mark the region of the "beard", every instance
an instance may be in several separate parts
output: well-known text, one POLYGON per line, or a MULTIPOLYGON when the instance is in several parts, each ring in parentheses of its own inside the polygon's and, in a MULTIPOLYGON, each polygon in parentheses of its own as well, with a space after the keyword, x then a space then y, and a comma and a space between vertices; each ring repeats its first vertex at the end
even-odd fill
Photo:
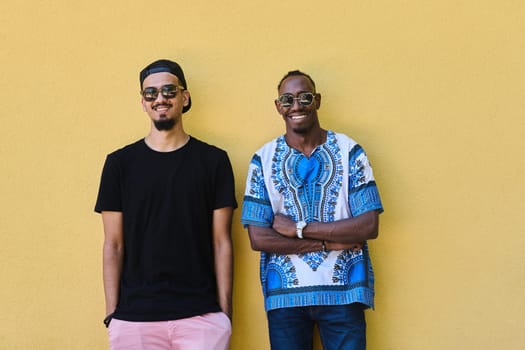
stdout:
POLYGON ((174 119, 168 119, 164 117, 166 116, 161 116, 161 119, 159 120, 155 120, 153 121, 155 128, 159 131, 167 131, 172 130, 176 123, 176 120, 174 119))
POLYGON ((307 134, 310 129, 306 127, 297 127, 292 129, 294 133, 299 134, 307 134))
POLYGON ((311 124, 306 124, 308 125, 304 125, 296 126, 292 127, 292 131, 297 134, 302 135, 308 134, 312 129, 313 128, 311 124))

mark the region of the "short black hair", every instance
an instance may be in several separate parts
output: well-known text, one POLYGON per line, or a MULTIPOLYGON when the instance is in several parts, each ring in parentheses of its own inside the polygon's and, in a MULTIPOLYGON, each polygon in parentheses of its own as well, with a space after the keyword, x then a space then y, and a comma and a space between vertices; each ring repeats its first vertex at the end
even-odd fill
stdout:
POLYGON ((312 84, 315 92, 316 87, 315 83, 311 77, 307 74, 298 70, 292 70, 294 71, 289 71, 280 81, 277 87, 278 89, 279 90, 281 86, 285 79, 292 76, 303 76, 307 78, 312 84))

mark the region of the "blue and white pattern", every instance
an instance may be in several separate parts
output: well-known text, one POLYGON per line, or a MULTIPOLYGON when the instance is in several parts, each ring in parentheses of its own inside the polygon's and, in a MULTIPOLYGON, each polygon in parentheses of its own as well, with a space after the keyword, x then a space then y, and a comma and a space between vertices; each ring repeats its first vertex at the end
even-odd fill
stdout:
MULTIPOLYGON (((370 164, 363 149, 354 141, 345 135, 328 131, 327 139, 325 143, 317 147, 309 157, 288 146, 283 135, 268 143, 256 152, 251 161, 248 173, 241 220, 244 225, 271 227, 274 215, 280 213, 291 217, 294 221, 319 222, 330 222, 356 216, 370 210, 383 210, 370 164)), ((266 310, 285 307, 319 305, 334 305, 358 302, 373 307, 374 279, 366 243, 360 252, 342 251, 314 252, 302 254, 283 255, 261 252, 261 276, 266 310)))

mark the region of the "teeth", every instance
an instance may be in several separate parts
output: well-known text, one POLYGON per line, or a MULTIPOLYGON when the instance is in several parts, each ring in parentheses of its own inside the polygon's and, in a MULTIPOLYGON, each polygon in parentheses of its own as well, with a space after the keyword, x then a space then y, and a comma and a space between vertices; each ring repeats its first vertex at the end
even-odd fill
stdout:
POLYGON ((294 120, 305 118, 305 115, 300 115, 296 116, 291 116, 290 118, 294 120))

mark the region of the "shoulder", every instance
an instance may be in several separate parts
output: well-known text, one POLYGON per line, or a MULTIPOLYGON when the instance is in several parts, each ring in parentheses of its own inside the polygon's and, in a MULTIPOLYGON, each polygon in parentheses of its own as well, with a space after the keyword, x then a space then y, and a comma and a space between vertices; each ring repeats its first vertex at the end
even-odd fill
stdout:
POLYGON ((345 134, 336 132, 329 130, 328 129, 328 134, 327 138, 328 142, 334 142, 338 143, 341 147, 343 149, 347 149, 349 150, 353 148, 359 144, 352 138, 345 134))
POLYGON ((255 155, 262 156, 271 156, 279 149, 279 145, 281 145, 281 148, 287 145, 284 138, 284 134, 280 136, 275 138, 267 142, 262 146, 255 152, 255 155))
POLYGON ((192 136, 190 136, 190 140, 188 145, 193 148, 196 149, 204 151, 215 152, 226 152, 220 148, 216 146, 203 141, 192 136))
POLYGON ((280 149, 278 146, 281 142, 286 146, 286 142, 284 142, 284 136, 280 136, 267 142, 262 146, 258 149, 255 152, 252 156, 250 162, 250 166, 254 166, 259 167, 263 166, 263 163, 267 165, 272 163, 272 161, 275 157, 276 152, 280 149))
POLYGON ((140 152, 143 152, 146 147, 143 138, 134 142, 112 152, 107 155, 107 162, 119 162, 124 161, 128 159, 133 158, 140 152))
POLYGON ((188 144, 190 150, 194 152, 197 152, 205 154, 215 155, 226 154, 226 151, 214 145, 209 144, 192 136, 190 136, 190 140, 188 144))
POLYGON ((189 142, 187 146, 187 153, 192 160, 205 162, 211 166, 220 166, 231 163, 230 162, 228 155, 226 151, 214 145, 209 144, 193 137, 191 137, 189 142))
POLYGON ((144 140, 142 139, 141 139, 134 142, 116 150, 108 154, 108 157, 117 157, 131 153, 135 152, 145 146, 144 140))

